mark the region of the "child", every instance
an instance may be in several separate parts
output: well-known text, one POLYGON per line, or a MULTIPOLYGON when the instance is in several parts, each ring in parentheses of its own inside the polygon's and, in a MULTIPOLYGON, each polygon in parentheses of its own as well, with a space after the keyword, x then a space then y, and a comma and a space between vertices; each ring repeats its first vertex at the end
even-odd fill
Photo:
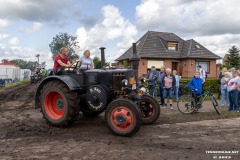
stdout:
POLYGON ((202 92, 202 85, 203 81, 200 77, 200 72, 195 72, 195 75, 188 84, 188 88, 195 91, 192 93, 195 95, 200 95, 202 92))

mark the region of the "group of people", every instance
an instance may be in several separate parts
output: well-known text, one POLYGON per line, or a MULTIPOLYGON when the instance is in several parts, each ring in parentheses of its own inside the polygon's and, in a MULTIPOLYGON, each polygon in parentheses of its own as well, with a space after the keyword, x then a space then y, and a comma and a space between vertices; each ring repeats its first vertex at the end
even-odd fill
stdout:
POLYGON ((233 68, 229 71, 228 72, 227 68, 223 68, 219 76, 220 87, 221 95, 221 105, 223 108, 225 104, 227 105, 228 109, 228 111, 239 112, 240 106, 240 78, 239 71, 234 68, 233 68))
MULTIPOLYGON (((169 68, 164 68, 166 67, 161 65, 159 73, 153 65, 146 78, 148 79, 149 89, 154 93, 150 93, 156 98, 157 98, 156 86, 158 85, 159 86, 160 104, 161 105, 162 105, 164 109, 167 107, 167 103, 169 100, 169 104, 171 111, 173 108, 173 99, 175 94, 176 100, 178 100, 179 83, 180 83, 181 76, 178 75, 176 70, 173 70, 173 71, 169 68)), ((195 74, 194 78, 189 82, 188 87, 191 89, 195 90, 193 94, 199 94, 202 92, 202 88, 204 83, 206 79, 206 73, 202 68, 199 64, 198 69, 198 70, 195 74)))
MULTIPOLYGON (((53 72, 58 71, 56 70, 61 69, 59 70, 69 67, 73 66, 72 65, 69 60, 68 57, 68 49, 66 47, 62 47, 60 50, 60 52, 54 59, 54 61, 53 72)), ((92 58, 90 58, 90 52, 91 51, 87 50, 82 54, 84 55, 80 57, 78 61, 81 63, 77 65, 78 69, 93 69, 94 64, 92 58)))
POLYGON ((167 107, 167 101, 169 98, 170 108, 171 109, 173 109, 173 107, 172 103, 174 92, 176 96, 176 99, 178 99, 178 90, 180 78, 181 77, 177 75, 177 71, 175 70, 174 70, 172 75, 172 71, 170 68, 166 68, 165 70, 165 66, 162 66, 161 65, 159 73, 156 69, 155 66, 152 66, 146 78, 148 79, 149 87, 149 91, 150 89, 152 93, 151 94, 156 98, 158 94, 157 93, 155 88, 157 85, 158 83, 159 88, 159 92, 161 105, 165 108, 167 107))

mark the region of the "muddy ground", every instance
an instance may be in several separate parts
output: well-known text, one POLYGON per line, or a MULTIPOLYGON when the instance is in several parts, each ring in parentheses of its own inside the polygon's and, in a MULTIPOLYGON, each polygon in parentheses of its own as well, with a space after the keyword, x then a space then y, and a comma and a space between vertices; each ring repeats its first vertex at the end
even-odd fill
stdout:
POLYGON ((54 159, 58 160, 63 159, 125 159, 129 160, 134 159, 151 159, 156 160, 171 159, 186 159, 193 160, 202 159, 206 160, 211 159, 220 159, 219 155, 228 157, 221 157, 221 159, 240 159, 240 154, 207 154, 206 151, 240 151, 240 113, 224 113, 220 116, 215 113, 209 102, 206 102, 201 112, 193 115, 183 115, 175 108, 173 112, 168 109, 161 110, 161 116, 154 125, 144 125, 137 134, 130 138, 120 137, 112 135, 106 126, 104 120, 104 113, 95 118, 90 118, 86 117, 81 114, 75 124, 67 128, 55 128, 46 123, 38 109, 34 109, 34 95, 37 85, 26 84, 9 89, 0 93, 0 159, 54 159))

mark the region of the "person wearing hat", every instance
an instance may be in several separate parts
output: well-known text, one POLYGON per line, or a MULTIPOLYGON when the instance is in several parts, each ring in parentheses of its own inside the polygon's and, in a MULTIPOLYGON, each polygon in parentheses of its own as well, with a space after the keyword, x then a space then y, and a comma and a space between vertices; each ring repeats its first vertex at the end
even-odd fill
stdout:
POLYGON ((155 90, 156 85, 156 81, 158 77, 158 72, 155 67, 156 66, 152 66, 150 71, 148 73, 147 77, 146 77, 148 81, 148 87, 149 91, 151 91, 150 95, 154 95, 152 96, 156 98, 157 97, 156 88, 155 90))

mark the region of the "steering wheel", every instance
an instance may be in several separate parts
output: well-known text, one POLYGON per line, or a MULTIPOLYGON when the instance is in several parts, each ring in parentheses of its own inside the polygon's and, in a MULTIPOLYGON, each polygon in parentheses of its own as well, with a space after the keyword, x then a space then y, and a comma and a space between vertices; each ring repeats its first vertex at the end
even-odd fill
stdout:
POLYGON ((73 64, 69 67, 66 67, 67 71, 70 72, 76 72, 77 68, 81 66, 81 62, 80 61, 76 61, 78 62, 73 64), (74 69, 72 70, 69 69, 74 69), (75 66, 74 67, 74 65, 75 65, 75 66))

